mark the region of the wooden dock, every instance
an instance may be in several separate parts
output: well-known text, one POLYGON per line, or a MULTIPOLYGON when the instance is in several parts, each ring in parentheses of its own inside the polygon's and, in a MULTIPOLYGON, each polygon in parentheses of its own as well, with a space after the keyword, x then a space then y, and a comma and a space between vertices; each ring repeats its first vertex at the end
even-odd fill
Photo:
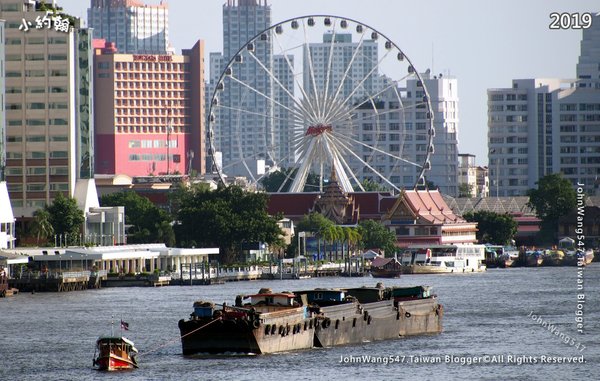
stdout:
POLYGON ((36 271, 24 273, 18 278, 9 279, 9 286, 17 289, 23 292, 59 292, 78 291, 96 288, 100 288, 102 280, 106 278, 106 271, 102 270, 93 272, 89 271, 47 272, 36 271))
POLYGON ((79 272, 48 272, 42 273, 38 272, 34 272, 23 274, 20 278, 10 279, 9 282, 10 287, 16 288, 23 292, 56 292, 79 291, 88 289, 90 278, 90 271, 81 271, 79 272))

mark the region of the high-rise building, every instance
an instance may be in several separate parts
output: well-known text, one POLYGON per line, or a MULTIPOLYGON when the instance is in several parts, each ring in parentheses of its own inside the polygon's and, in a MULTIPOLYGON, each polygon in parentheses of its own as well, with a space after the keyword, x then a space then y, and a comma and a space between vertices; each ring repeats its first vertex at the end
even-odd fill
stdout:
POLYGON ((324 33, 322 43, 310 43, 304 53, 303 82, 307 94, 313 94, 313 84, 315 84, 319 93, 324 92, 327 83, 327 93, 331 95, 336 93, 339 89, 340 99, 344 99, 352 94, 351 104, 365 99, 369 96, 376 93, 381 86, 379 79, 379 73, 374 69, 378 62, 378 46, 375 40, 365 40, 360 43, 352 41, 352 33, 324 33), (340 84, 343 79, 344 83, 340 84))
POLYGON ((600 89, 600 16, 596 15, 590 27, 583 30, 583 34, 581 44, 581 51, 576 69, 579 82, 579 87, 584 87, 600 89))
POLYGON ((553 172, 552 162, 556 150, 558 149, 553 113, 555 100, 564 82, 558 79, 537 79, 513 80, 512 88, 488 90, 488 135, 490 192, 491 196, 524 196, 528 189, 534 188, 539 178, 553 172))
POLYGON ((205 166, 204 99, 204 41, 198 41, 192 49, 184 50, 182 55, 126 54, 117 53, 114 44, 94 39, 95 91, 96 143, 103 148, 96 153, 96 172, 100 174, 125 174, 131 176, 140 176, 174 174, 203 174, 205 166))
POLYGON ((285 93, 294 93, 294 74, 292 69, 294 66, 294 55, 276 55, 273 56, 273 73, 275 77, 282 86, 274 86, 273 93, 273 98, 278 102, 273 105, 273 147, 272 151, 275 159, 275 164, 279 167, 289 167, 295 160, 292 150, 292 139, 293 129, 289 122, 293 120, 292 110, 295 108, 294 100, 285 93))
POLYGON ((92 179, 94 166, 93 135, 92 78, 93 72, 90 30, 78 27, 77 19, 74 26, 62 23, 41 9, 52 9, 51 5, 20 0, 3 0, 0 6, 0 19, 6 20, 4 33, 5 51, 5 61, 6 155, 6 169, 5 174, 14 214, 18 216, 31 217, 34 211, 51 203, 57 193, 61 192, 70 196, 74 195, 76 182, 81 179, 92 179), (38 30, 36 19, 42 24, 38 30))
MULTIPOLYGON (((423 83, 416 79, 407 80, 407 96, 414 104, 421 103, 425 94, 422 87, 425 86, 429 95, 433 116, 433 126, 435 130, 435 135, 433 140, 434 152, 430 157, 431 165, 431 170, 425 173, 426 179, 434 184, 443 195, 458 196, 458 127, 459 123, 458 114, 458 80, 452 76, 432 75, 427 72, 421 75, 423 83)), ((406 103, 404 107, 408 109, 407 120, 412 120, 415 133, 416 144, 415 149, 417 156, 417 163, 422 163, 421 157, 426 147, 423 136, 425 133, 427 117, 426 112, 414 106, 414 112, 410 108, 410 103, 406 103)))
MULTIPOLYGON (((222 152, 222 161, 223 171, 229 175, 248 175, 247 168, 251 168, 254 175, 261 172, 256 163, 262 161, 273 164, 277 159, 274 149, 277 131, 273 125, 273 119, 265 116, 273 112, 272 77, 250 55, 248 51, 244 50, 239 54, 245 65, 236 66, 242 71, 234 74, 250 82, 256 91, 250 91, 245 87, 233 81, 226 81, 226 89, 221 96, 220 103, 227 107, 212 111, 216 117, 213 127, 216 150, 222 152), (246 113, 242 116, 234 111, 237 109, 252 110, 257 114, 246 113)), ((228 0, 223 6, 223 55, 211 54, 210 59, 211 84, 207 86, 208 91, 213 89, 224 67, 236 54, 243 45, 260 32, 271 26, 271 8, 265 0, 228 0)), ((272 45, 269 43, 257 45, 252 53, 259 62, 266 63, 272 62, 272 45)), ((272 66, 266 68, 272 71, 272 66)))
POLYGON ((2 81, 0 81, 0 182, 5 181, 6 152, 6 130, 5 107, 5 75, 4 77, 5 69, 5 45, 4 41, 5 29, 5 24, 4 20, 0 20, 0 73, 2 73, 2 81))
POLYGON ((94 38, 103 39, 115 43, 119 53, 142 54, 166 54, 173 51, 169 43, 168 14, 168 4, 162 0, 159 5, 147 5, 138 0, 91 0, 88 12, 88 21, 89 27, 94 29, 94 38))
MULTIPOLYGON (((427 112, 422 101, 425 96, 425 86, 429 95, 434 117, 433 125, 436 132, 433 140, 434 152, 430 152, 431 169, 425 172, 426 180, 439 189, 441 193, 453 196, 458 196, 458 109, 457 78, 432 76, 427 72, 421 74, 422 81, 415 78, 407 79, 405 88, 391 89, 381 94, 376 111, 370 104, 359 108, 355 119, 361 121, 358 125, 358 135, 364 143, 378 148, 397 157, 401 157, 410 163, 377 152, 365 146, 356 147, 356 152, 398 188, 413 188, 421 169, 413 164, 424 165, 430 148, 428 144, 428 123, 427 112), (402 94, 401 107, 397 94, 402 94)), ((367 180, 382 183, 382 179, 374 176, 373 172, 354 160, 350 160, 360 181, 367 180)))
POLYGON ((590 28, 584 30, 577 72, 577 80, 543 79, 531 79, 513 80, 512 89, 488 89, 488 137, 491 195, 508 196, 522 196, 531 188, 535 188, 538 180, 545 175, 560 172, 574 184, 581 183, 588 194, 596 194, 600 181, 600 72, 600 18, 596 16, 590 28))
MULTIPOLYGON (((5 98, 5 82, 3 77, 0 83, 0 249, 13 248, 15 244, 15 221, 6 182, 4 176, 6 161, 6 135, 5 112, 4 100, 5 98)), ((0 73, 5 73, 5 56, 4 45, 5 25, 4 20, 0 20, 0 73)))
POLYGON ((524 196, 528 189, 535 188, 538 180, 545 175, 560 172, 574 183, 583 181, 588 192, 593 192, 600 170, 600 139, 596 138, 600 130, 600 90, 588 86, 578 87, 578 82, 574 80, 546 79, 513 80, 513 87, 509 89, 488 89, 488 137, 491 196, 524 196))

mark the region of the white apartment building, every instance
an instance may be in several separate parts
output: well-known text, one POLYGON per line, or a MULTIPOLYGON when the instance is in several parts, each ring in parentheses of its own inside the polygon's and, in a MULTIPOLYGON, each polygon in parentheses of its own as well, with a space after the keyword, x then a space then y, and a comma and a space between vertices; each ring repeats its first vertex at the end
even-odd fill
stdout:
POLYGON ((303 82, 307 94, 314 94, 313 82, 320 94, 325 91, 325 84, 328 84, 327 94, 334 94, 340 86, 340 81, 344 79, 340 92, 342 100, 351 94, 363 79, 367 78, 352 96, 351 103, 362 100, 376 93, 381 86, 378 71, 371 73, 378 60, 378 46, 376 41, 370 40, 364 40, 361 44, 352 41, 352 34, 346 33, 324 33, 322 43, 310 43, 304 51, 303 65, 303 82), (343 75, 348 67, 348 75, 343 75), (330 55, 332 55, 330 67, 330 55), (357 54, 356 49, 360 49, 357 54))
POLYGON ((547 174, 560 172, 574 184, 582 183, 588 194, 596 194, 599 186, 600 162, 600 17, 596 16, 591 28, 584 29, 577 72, 577 80, 543 79, 529 79, 513 80, 513 88, 488 90, 488 129, 489 166, 492 196, 496 189, 500 196, 524 196, 529 188, 535 188, 538 180, 547 174))
POLYGON ((477 166, 476 169, 476 193, 475 193, 477 197, 490 197, 490 192, 489 171, 487 166, 477 166))
POLYGON ((94 38, 101 38, 115 43, 119 53, 136 54, 164 54, 174 52, 169 43, 168 12, 168 6, 166 1, 161 1, 159 5, 147 5, 138 0, 91 0, 88 10, 88 21, 89 27, 94 29, 94 38))
MULTIPOLYGON (((458 80, 453 76, 432 75, 427 72, 422 75, 423 83, 429 94, 434 119, 433 124, 435 131, 435 136, 433 140, 434 152, 431 156, 431 170, 425 174, 427 180, 431 182, 445 195, 458 196, 458 128, 459 124, 458 111, 458 80)), ((416 108, 414 112, 407 112, 407 121, 411 120, 415 129, 416 139, 422 139, 426 125, 426 114, 416 108)), ((424 94, 422 87, 417 79, 412 79, 407 82, 407 95, 408 99, 418 103, 422 101, 424 94)), ((415 146, 417 163, 421 163, 425 142, 417 141, 415 146)))
POLYGON ((459 161, 458 172, 458 179, 459 189, 459 197, 465 197, 467 193, 472 197, 476 197, 477 193, 477 167, 475 164, 475 155, 469 154, 458 154, 459 161))
MULTIPOLYGON (((424 174, 428 182, 433 182, 434 186, 439 188, 440 192, 452 196, 458 196, 458 151, 457 147, 458 111, 457 78, 432 76, 428 73, 422 73, 423 83, 416 79, 407 79, 406 88, 396 89, 402 96, 402 105, 398 105, 398 98, 395 91, 391 90, 383 93, 376 103, 379 116, 375 116, 375 110, 370 104, 358 109, 354 119, 359 120, 357 134, 364 143, 417 164, 424 164, 427 159, 428 145, 427 115, 423 100, 425 96, 425 85, 429 94, 434 116, 434 152, 430 154, 431 169, 424 174)), ((420 168, 377 152, 364 146, 357 146, 355 152, 399 188, 412 189, 415 184, 420 168)), ((360 181, 367 180, 382 183, 382 179, 375 176, 372 171, 350 157, 349 161, 360 181)))

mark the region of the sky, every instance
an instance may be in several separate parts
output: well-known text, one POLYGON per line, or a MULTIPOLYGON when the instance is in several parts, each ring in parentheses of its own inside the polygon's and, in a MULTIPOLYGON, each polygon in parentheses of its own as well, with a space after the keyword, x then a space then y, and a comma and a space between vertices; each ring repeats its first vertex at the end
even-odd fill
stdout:
MULTIPOLYGON (((435 73, 455 76, 458 81, 459 107, 459 152, 474 154, 479 165, 487 165, 487 89, 512 87, 512 79, 531 78, 575 78, 575 71, 580 49, 581 29, 558 30, 549 28, 551 21, 550 14, 554 12, 583 13, 600 11, 599 0, 426 0, 415 1, 393 0, 267 0, 271 6, 273 23, 300 16, 322 14, 351 18, 370 26, 391 39, 404 51, 421 73, 430 68, 435 73)), ((226 0, 169 0, 169 31, 171 43, 178 53, 183 49, 192 47, 198 39, 204 40, 207 66, 209 52, 222 52, 222 7, 226 0)), ((59 0, 56 2, 72 15, 87 19, 88 0, 59 0)), ((157 4, 160 0, 144 0, 148 4, 157 4)))

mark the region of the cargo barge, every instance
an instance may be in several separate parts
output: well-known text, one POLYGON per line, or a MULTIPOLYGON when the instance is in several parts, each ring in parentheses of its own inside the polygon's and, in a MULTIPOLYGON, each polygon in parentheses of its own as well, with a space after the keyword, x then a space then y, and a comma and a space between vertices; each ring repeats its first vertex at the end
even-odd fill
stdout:
POLYGON ((295 292, 298 297, 307 301, 318 322, 315 329, 315 347, 328 347, 397 338, 404 336, 441 333, 442 326, 443 307, 437 302, 437 298, 430 293, 430 288, 426 286, 386 288, 380 283, 375 287, 367 287, 344 289, 319 289, 295 292))
POLYGON ((217 306, 212 303, 199 301, 194 303, 194 310, 189 320, 180 320, 178 325, 181 333, 183 355, 199 354, 218 354, 229 353, 262 354, 312 348, 314 337, 314 323, 306 306, 302 306, 294 300, 295 295, 291 293, 273 293, 268 289, 261 289, 258 294, 236 297, 236 306, 229 306, 225 304, 217 306))
POLYGON ((328 347, 397 338, 414 335, 441 333, 442 329, 443 308, 427 286, 400 288, 386 288, 379 284, 375 287, 366 287, 350 289, 319 289, 280 293, 273 293, 268 290, 261 290, 258 294, 237 297, 235 306, 222 305, 219 309, 212 303, 196 302, 190 320, 179 320, 183 354, 253 353, 258 354, 305 349, 316 347, 328 347))

